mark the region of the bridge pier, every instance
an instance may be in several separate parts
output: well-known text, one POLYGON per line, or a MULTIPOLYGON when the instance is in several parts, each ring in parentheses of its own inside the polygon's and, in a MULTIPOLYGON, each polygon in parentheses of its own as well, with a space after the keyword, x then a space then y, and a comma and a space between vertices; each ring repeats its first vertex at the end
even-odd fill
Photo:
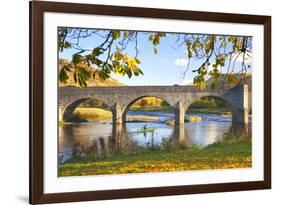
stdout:
POLYGON ((64 106, 62 104, 62 100, 58 100, 58 117, 59 121, 63 121, 63 112, 64 106))
POLYGON ((120 123, 113 123, 112 126, 112 134, 114 138, 115 145, 116 147, 120 147, 121 144, 122 146, 122 141, 125 136, 122 135, 126 134, 124 132, 125 129, 124 124, 120 123))
POLYGON ((249 96, 248 85, 244 84, 246 85, 241 85, 231 89, 230 92, 231 93, 235 93, 229 96, 231 96, 230 98, 234 105, 237 105, 232 107, 234 108, 232 115, 232 123, 235 124, 243 124, 247 125, 248 123, 249 105, 249 96))
POLYGON ((121 107, 118 103, 116 103, 110 108, 112 109, 112 113, 113 117, 112 122, 114 124, 122 124, 123 122, 122 108, 121 107))
POLYGON ((249 106, 249 88, 247 84, 244 84, 243 87, 243 113, 244 111, 243 116, 243 124, 247 125, 248 124, 249 106))
POLYGON ((175 124, 184 124, 185 114, 185 109, 180 100, 174 107, 175 120, 175 124))
POLYGON ((63 121, 63 108, 59 107, 58 110, 58 114, 59 112, 58 116, 59 114, 58 119, 59 121, 63 121))
POLYGON ((174 127, 174 132, 173 134, 177 142, 177 144, 185 144, 186 133, 185 126, 183 123, 178 123, 180 124, 175 124, 174 127))
POLYGON ((234 110, 232 117, 232 123, 235 124, 243 124, 247 125, 248 123, 248 110, 246 109, 239 109, 235 111, 234 110))

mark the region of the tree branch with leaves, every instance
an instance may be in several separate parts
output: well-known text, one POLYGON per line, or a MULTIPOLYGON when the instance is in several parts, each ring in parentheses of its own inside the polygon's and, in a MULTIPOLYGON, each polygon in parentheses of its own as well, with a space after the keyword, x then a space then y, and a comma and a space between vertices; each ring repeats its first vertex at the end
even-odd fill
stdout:
POLYGON ((131 77, 145 74, 141 69, 141 61, 138 57, 139 51, 139 35, 145 35, 152 46, 154 54, 158 54, 158 47, 161 43, 161 40, 169 35, 175 38, 174 47, 177 48, 184 46, 186 50, 186 56, 188 63, 184 74, 192 67, 192 72, 197 73, 193 80, 193 84, 203 90, 206 88, 206 79, 213 78, 212 87, 214 88, 225 83, 238 83, 238 81, 242 83, 246 74, 251 69, 251 65, 246 64, 247 59, 251 58, 252 46, 252 38, 244 36, 230 36, 202 34, 176 34, 161 32, 142 32, 130 31, 108 30, 69 28, 61 27, 58 30, 58 51, 61 52, 68 49, 72 49, 76 50, 72 56, 71 62, 63 65, 60 70, 59 79, 62 82, 67 82, 71 72, 75 83, 81 87, 86 87, 89 79, 94 78, 98 76, 100 80, 106 80, 113 73, 118 75, 131 77), (92 37, 100 39, 100 44, 91 46, 90 48, 82 48, 80 45, 81 39, 92 37), (234 80, 235 76, 234 72, 238 57, 242 58, 240 70, 235 72, 240 74, 240 80, 234 80), (133 48, 135 54, 129 56, 126 52, 128 47, 133 48), (194 68, 192 61, 202 62, 199 67, 194 68), (222 76, 223 70, 226 66, 226 72, 222 76), (89 69, 90 67, 95 69, 89 69))

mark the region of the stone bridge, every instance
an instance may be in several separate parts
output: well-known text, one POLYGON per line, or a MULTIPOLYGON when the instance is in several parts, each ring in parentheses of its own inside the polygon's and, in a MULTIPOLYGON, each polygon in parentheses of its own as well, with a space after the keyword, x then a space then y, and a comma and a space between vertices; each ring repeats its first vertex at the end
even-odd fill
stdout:
POLYGON ((112 111, 113 115, 112 124, 122 124, 126 119, 126 114, 130 106, 137 100, 144 97, 156 97, 167 101, 174 111, 176 124, 180 124, 184 123, 184 115, 189 106, 195 101, 205 96, 210 96, 220 98, 225 102, 232 112, 232 123, 248 124, 248 112, 251 108, 251 95, 248 90, 248 85, 240 85, 232 88, 225 88, 217 90, 214 90, 208 87, 203 91, 193 86, 131 86, 109 87, 89 87, 85 88, 69 87, 60 87, 58 96, 59 106, 59 120, 68 121, 72 118, 72 114, 76 107, 82 102, 89 99, 95 99, 100 100, 106 104, 112 111))

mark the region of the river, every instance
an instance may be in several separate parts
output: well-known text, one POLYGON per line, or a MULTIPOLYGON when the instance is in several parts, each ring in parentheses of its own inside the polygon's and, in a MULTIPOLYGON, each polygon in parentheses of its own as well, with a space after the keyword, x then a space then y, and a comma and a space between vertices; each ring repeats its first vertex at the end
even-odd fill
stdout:
MULTIPOLYGON (((201 122, 188 122, 181 126, 168 126, 165 121, 173 119, 174 114, 165 112, 128 111, 127 116, 140 115, 150 116, 159 118, 160 122, 136 122, 126 123, 126 125, 118 128, 118 134, 112 134, 112 123, 101 123, 93 122, 59 125, 59 151, 58 160, 60 164, 74 157, 86 157, 89 155, 99 158, 107 157, 117 152, 133 152, 137 147, 147 148, 160 147, 164 149, 169 146, 174 146, 180 144, 186 146, 207 146, 223 139, 228 133, 233 132, 238 135, 245 131, 245 127, 240 125, 232 126, 231 116, 224 116, 217 114, 195 114, 203 119, 201 122), (153 128, 154 131, 148 132, 140 131, 145 126, 148 128, 153 128)), ((246 131, 250 130, 249 126, 246 131)), ((190 116, 186 113, 186 117, 190 116)))

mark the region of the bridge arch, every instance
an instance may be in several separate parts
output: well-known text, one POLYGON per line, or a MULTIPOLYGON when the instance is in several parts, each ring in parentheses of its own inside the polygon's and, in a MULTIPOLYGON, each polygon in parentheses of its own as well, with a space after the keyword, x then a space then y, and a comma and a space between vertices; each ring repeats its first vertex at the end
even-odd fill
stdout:
POLYGON ((81 98, 73 100, 68 103, 64 106, 63 107, 61 111, 60 109, 60 120, 67 122, 72 120, 73 118, 73 113, 76 108, 83 102, 86 102, 88 100, 96 100, 100 102, 108 108, 111 112, 111 113, 113 112, 111 107, 104 102, 104 101, 97 98, 87 97, 83 98, 81 98))
POLYGON ((128 111, 133 104, 139 100, 147 97, 153 97, 164 101, 168 104, 172 111, 173 107, 163 96, 155 95, 143 95, 141 96, 136 97, 129 99, 129 100, 124 106, 123 110, 122 111, 122 118, 123 122, 126 122, 126 116, 128 111))
POLYGON ((167 102, 167 103, 172 109, 173 105, 170 104, 163 96, 153 95, 143 95, 141 96, 140 96, 129 99, 129 101, 125 104, 123 109, 123 113, 126 113, 133 104, 139 100, 143 98, 150 97, 152 97, 163 100, 163 101, 167 102))
POLYGON ((243 112, 249 112, 242 109, 241 110, 241 105, 237 105, 237 102, 241 101, 241 99, 238 99, 230 95, 231 96, 223 94, 222 95, 206 94, 208 95, 198 96, 193 98, 185 109, 184 113, 186 113, 188 109, 194 102, 199 100, 205 97, 209 97, 213 98, 218 99, 225 103, 225 104, 230 111, 232 115, 232 123, 237 124, 241 124, 241 122, 247 122, 248 125, 248 119, 241 119, 241 117, 244 118, 248 118, 248 115, 243 112))
POLYGON ((232 114, 236 113, 235 112, 235 107, 234 107, 232 102, 229 99, 219 95, 204 95, 206 96, 201 96, 193 99, 186 108, 185 110, 185 114, 192 105, 193 104, 197 101, 201 100, 203 98, 209 98, 216 99, 224 103, 225 105, 232 114))

